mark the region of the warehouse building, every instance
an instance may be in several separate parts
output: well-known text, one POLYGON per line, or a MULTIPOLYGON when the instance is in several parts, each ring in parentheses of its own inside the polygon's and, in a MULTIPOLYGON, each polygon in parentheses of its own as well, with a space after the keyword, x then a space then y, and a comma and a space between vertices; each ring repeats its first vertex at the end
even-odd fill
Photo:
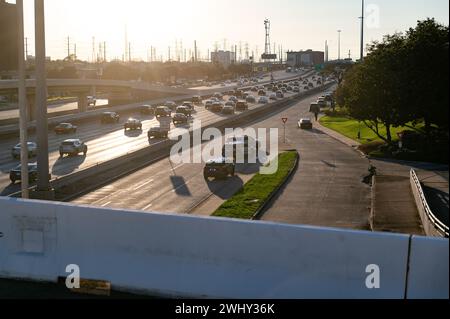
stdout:
POLYGON ((288 66, 297 68, 298 67, 309 67, 323 64, 325 60, 325 53, 320 51, 306 50, 308 51, 287 51, 287 60, 286 62, 288 66))

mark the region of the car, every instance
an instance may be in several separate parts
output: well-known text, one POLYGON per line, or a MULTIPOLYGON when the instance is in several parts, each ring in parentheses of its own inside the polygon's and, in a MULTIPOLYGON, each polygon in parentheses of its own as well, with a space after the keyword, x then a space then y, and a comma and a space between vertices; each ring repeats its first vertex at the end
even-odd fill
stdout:
POLYGON ((292 92, 293 91, 293 87, 291 86, 287 86, 286 90, 287 88, 287 92, 288 91, 292 92))
POLYGON ((189 118, 186 114, 182 113, 177 113, 172 116, 172 120, 174 124, 174 125, 181 124, 187 124, 189 120, 189 118))
POLYGON ((269 99, 265 96, 262 96, 258 99, 258 103, 261 104, 267 104, 269 103, 269 99))
POLYGON ((234 92, 234 96, 238 98, 241 98, 243 94, 243 91, 241 90, 235 90, 234 92))
POLYGON ((186 116, 190 117, 192 114, 192 109, 187 106, 179 106, 178 108, 177 106, 176 113, 180 114, 184 114, 186 116))
POLYGON ((87 105, 89 106, 93 105, 91 106, 96 106, 96 97, 92 96, 87 96, 87 105))
POLYGON ((311 88, 308 86, 304 86, 304 90, 309 90, 311 88))
POLYGON ((312 119, 306 118, 301 118, 298 123, 298 127, 301 129, 313 129, 313 124, 311 120, 312 119))
MULTIPOLYGON (((236 105, 235 109, 239 111, 244 111, 248 110, 248 102, 243 100, 239 100, 236 104, 236 105)), ((254 101, 254 96, 253 99, 254 101)), ((248 100, 248 97, 247 98, 248 100)))
POLYGON ((309 82, 308 85, 311 89, 312 88, 314 87, 314 84, 311 82, 309 82))
POLYGON ((158 117, 170 117, 172 112, 171 109, 166 106, 160 106, 156 108, 155 112, 155 116, 158 117))
POLYGON ((231 176, 235 176, 235 164, 223 157, 219 157, 221 158, 212 159, 206 162, 206 164, 204 168, 204 172, 203 172, 205 180, 208 180, 212 177, 217 179, 218 178, 222 179, 231 176))
POLYGON ((317 104, 318 104, 320 108, 324 108, 327 107, 327 103, 324 98, 320 98, 317 100, 317 104))
POLYGON ((65 134, 76 133, 77 129, 77 126, 75 126, 70 123, 61 123, 54 128, 54 132, 57 134, 65 134))
POLYGON ((272 100, 277 100, 278 98, 277 99, 277 94, 273 93, 272 92, 269 96, 269 99, 272 100))
POLYGON ((284 98, 284 94, 281 90, 276 92, 276 97, 280 99, 284 98))
POLYGON ((176 107, 177 109, 177 104, 175 102, 171 101, 167 101, 164 103, 164 107, 165 106, 172 110, 173 111, 175 111, 176 107))
POLYGON ((265 91, 261 89, 261 90, 258 91, 258 95, 261 96, 266 96, 266 92, 265 91))
POLYGON ((258 156, 258 151, 260 147, 260 142, 251 137, 247 135, 243 135, 245 136, 233 137, 228 139, 225 143, 222 149, 222 156, 231 156, 231 154, 227 154, 227 151, 232 150, 232 155, 234 160, 238 159, 237 158, 237 152, 242 149, 244 158, 249 155, 250 151, 254 151, 254 155, 258 156), (241 147, 241 149, 238 148, 241 147))
POLYGON ((194 111, 195 107, 193 102, 189 101, 184 101, 186 102, 183 102, 181 106, 188 108, 192 111, 194 111))
POLYGON ((231 96, 228 98, 228 102, 229 101, 236 103, 238 100, 239 99, 235 96, 231 96))
POLYGON ((209 109, 210 111, 215 112, 222 112, 223 107, 224 107, 223 103, 219 102, 214 102, 209 109))
MULTIPOLYGON (((31 158, 36 156, 37 154, 37 144, 34 142, 27 142, 27 148, 28 158, 31 158)), ((11 153, 13 158, 16 159, 20 159, 21 157, 21 145, 20 143, 18 144, 12 148, 11 153)))
POLYGON ((258 88, 256 87, 252 87, 250 90, 253 92, 258 92, 258 88))
POLYGON ((192 99, 192 103, 197 104, 202 104, 203 102, 203 100, 201 96, 197 95, 198 96, 194 96, 192 99))
POLYGON ((281 90, 283 93, 287 93, 287 91, 286 87, 282 87, 281 90))
POLYGON ((103 112, 101 118, 101 122, 102 124, 109 123, 118 123, 120 119, 120 116, 115 112, 103 112))
POLYGON ((151 127, 148 132, 148 138, 149 140, 153 138, 168 138, 169 130, 168 128, 161 126, 153 126, 155 127, 151 127))
POLYGON ((252 95, 251 95, 247 97, 246 100, 247 103, 256 103, 256 98, 252 95))
POLYGON ((223 108, 222 109, 222 113, 225 114, 235 114, 235 104, 232 102, 227 102, 223 108))
POLYGON ((61 158, 62 157, 67 154, 67 155, 72 156, 76 156, 80 153, 83 153, 84 156, 86 156, 88 151, 88 147, 85 143, 78 139, 69 139, 62 142, 59 148, 59 153, 61 158))
POLYGON ((131 118, 127 120, 127 121, 124 125, 125 132, 127 129, 132 130, 142 130, 142 123, 140 120, 133 118, 131 118))
POLYGON ((213 97, 217 98, 218 100, 222 100, 223 99, 223 95, 221 93, 217 92, 213 94, 213 97))
POLYGON ((300 88, 298 86, 294 86, 296 87, 293 87, 293 92, 298 93, 300 92, 300 88))
POLYGON ((147 105, 144 105, 140 106, 140 114, 143 115, 154 115, 156 107, 155 106, 147 105))
MULTIPOLYGON (((38 171, 37 167, 38 169, 37 163, 28 163, 28 179, 30 183, 32 183, 36 181, 38 176, 37 171, 38 171)), ((10 171, 10 180, 12 184, 14 184, 18 181, 22 181, 22 176, 21 172, 22 166, 18 165, 10 171)), ((48 180, 51 180, 51 176, 50 173, 48 176, 48 180)))

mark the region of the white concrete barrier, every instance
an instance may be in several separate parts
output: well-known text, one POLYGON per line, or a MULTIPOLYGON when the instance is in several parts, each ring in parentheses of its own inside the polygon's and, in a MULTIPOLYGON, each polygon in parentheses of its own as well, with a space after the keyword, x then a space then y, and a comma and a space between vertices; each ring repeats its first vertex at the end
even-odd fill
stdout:
MULTIPOLYGON (((70 204, 30 201, 11 198, 0 198, 0 277, 55 281, 60 276, 67 276, 65 269, 68 264, 79 264, 82 278, 111 281, 113 289, 145 292, 151 294, 190 297, 233 298, 404 298, 407 276, 407 266, 410 237, 406 235, 386 234, 295 226, 256 222, 139 212, 76 206, 70 204), (380 271, 380 289, 369 289, 366 285, 368 265, 376 265, 380 271)), ((414 268, 412 281, 420 294, 422 271, 427 271, 427 264, 414 268)), ((441 296, 442 291, 440 287, 433 295, 441 296)))
POLYGON ((437 299, 435 298, 445 299, 449 299, 449 244, 448 240, 433 238, 429 238, 413 236, 411 242, 411 251, 409 267, 408 286, 407 297, 411 299, 437 299))

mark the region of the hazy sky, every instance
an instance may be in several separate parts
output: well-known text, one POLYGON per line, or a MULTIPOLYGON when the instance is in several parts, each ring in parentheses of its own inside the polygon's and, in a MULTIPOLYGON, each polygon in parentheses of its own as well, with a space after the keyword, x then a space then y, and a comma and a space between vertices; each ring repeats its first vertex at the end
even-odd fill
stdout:
MULTIPOLYGON (((350 49, 354 59, 359 55, 359 17, 361 13, 361 0, 210 0, 128 0, 124 1, 110 0, 45 0, 46 10, 47 54, 53 58, 64 58, 67 54, 67 36, 71 37, 71 42, 77 44, 77 53, 80 58, 90 60, 92 55, 92 36, 96 39, 96 50, 99 42, 106 41, 108 60, 114 57, 122 58, 125 48, 125 30, 128 29, 128 38, 132 47, 132 56, 147 59, 148 49, 151 45, 157 47, 157 55, 167 57, 168 47, 172 46, 172 58, 175 50, 175 41, 183 41, 183 46, 189 52, 196 39, 202 56, 206 56, 208 49, 214 50, 215 42, 222 50, 225 38, 228 50, 231 45, 242 43, 243 52, 247 41, 250 54, 258 48, 259 55, 264 49, 264 19, 269 18, 272 24, 271 39, 272 44, 283 45, 284 50, 316 49, 323 51, 325 40, 329 41, 331 59, 337 57, 338 28, 342 30, 341 37, 342 56, 347 56, 350 49)), ((380 39, 383 35, 405 30, 415 25, 417 20, 433 16, 441 23, 448 24, 449 0, 366 0, 367 21, 366 34, 367 41, 380 39)), ((29 53, 34 54, 33 0, 24 0, 25 9, 26 35, 29 39, 29 53)))

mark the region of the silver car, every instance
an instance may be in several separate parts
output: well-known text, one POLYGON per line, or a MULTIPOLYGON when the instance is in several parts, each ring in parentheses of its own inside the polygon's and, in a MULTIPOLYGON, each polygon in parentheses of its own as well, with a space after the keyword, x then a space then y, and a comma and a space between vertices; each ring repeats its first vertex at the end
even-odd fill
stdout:
MULTIPOLYGON (((27 147, 28 157, 31 158, 36 156, 37 154, 37 144, 33 142, 27 142, 27 147)), ((20 159, 21 155, 21 145, 20 143, 13 147, 11 152, 14 159, 20 159)))
POLYGON ((70 155, 71 156, 76 156, 80 153, 83 153, 85 157, 87 154, 88 148, 86 144, 80 140, 78 139, 70 139, 61 143, 61 144, 59 148, 60 157, 62 157, 66 154, 70 155))

